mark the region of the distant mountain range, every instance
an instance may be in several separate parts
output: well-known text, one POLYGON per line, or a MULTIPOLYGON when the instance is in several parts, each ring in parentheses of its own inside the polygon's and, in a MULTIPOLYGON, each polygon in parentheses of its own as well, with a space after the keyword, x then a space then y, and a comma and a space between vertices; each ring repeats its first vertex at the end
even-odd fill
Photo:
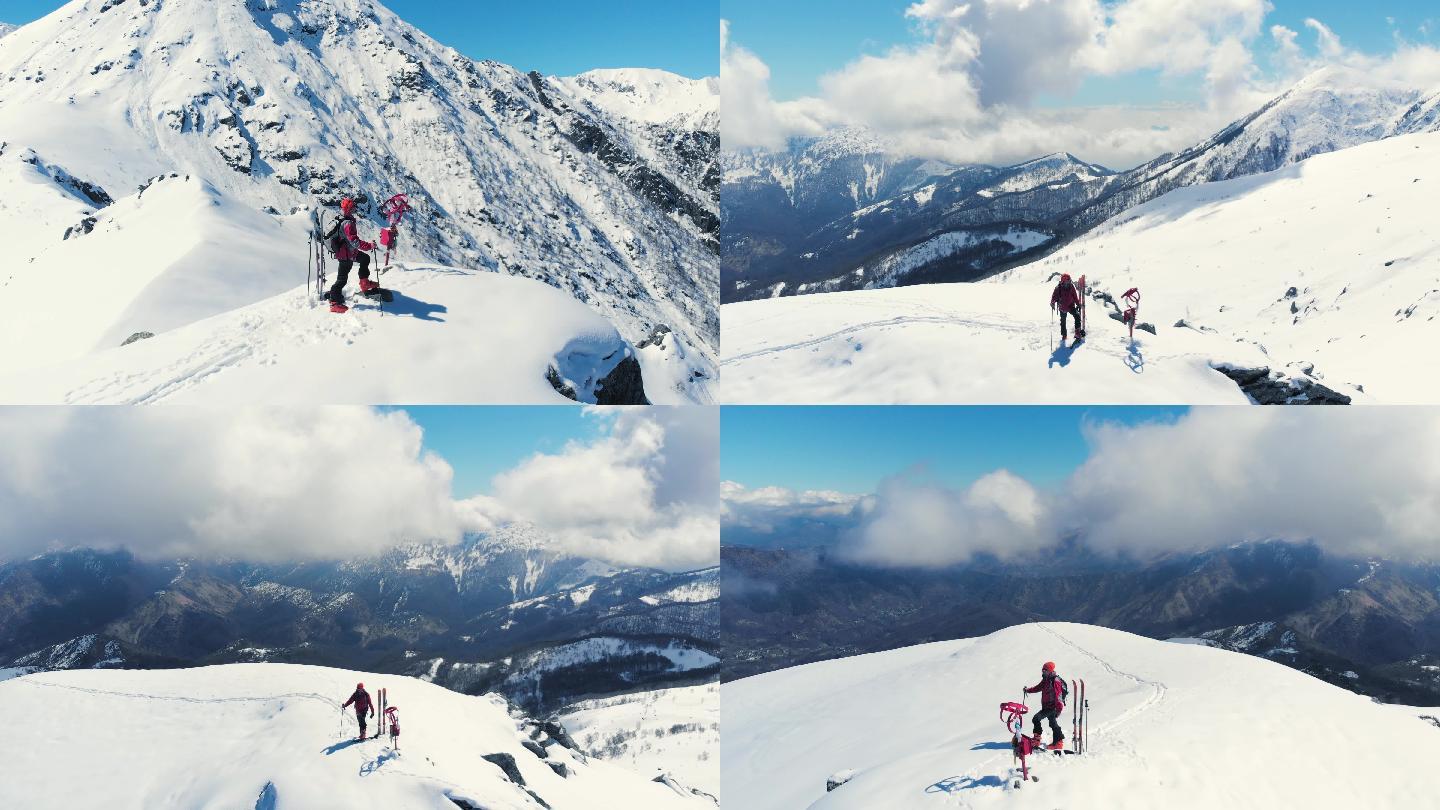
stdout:
POLYGON ((718 672, 718 568, 678 574, 649 569, 622 569, 553 552, 535 529, 517 524, 492 534, 471 536, 458 546, 411 545, 376 558, 341 562, 276 565, 188 560, 152 562, 125 553, 78 549, 0 564, 0 664, 47 669, 103 667, 169 667, 238 662, 306 663, 414 675, 465 693, 500 692, 532 711, 550 711, 572 699, 702 681, 718 672))
POLYGON ((944 569, 885 569, 848 564, 823 548, 793 550, 722 547, 724 678, 731 679, 799 664, 927 642, 983 635, 1004 627, 1037 620, 1070 621, 1100 625, 1159 638, 1187 637, 1276 660, 1349 689, 1387 700, 1427 706, 1440 702, 1440 566, 1332 558, 1313 546, 1268 542, 1138 563, 1116 561, 1094 555, 1076 543, 1049 560, 1007 563, 987 561, 944 569))
POLYGON ((1316 155, 1384 138, 1440 129, 1440 88, 1397 88, 1352 69, 1328 67, 1311 75, 1259 109, 1191 148, 1160 156, 1131 170, 1117 173, 1062 152, 1011 166, 954 165, 901 157, 872 134, 845 129, 819 138, 794 139, 784 151, 749 150, 723 153, 721 294, 724 302, 813 293, 925 283, 975 280, 1036 258, 1119 213, 1180 187, 1268 172, 1316 155))

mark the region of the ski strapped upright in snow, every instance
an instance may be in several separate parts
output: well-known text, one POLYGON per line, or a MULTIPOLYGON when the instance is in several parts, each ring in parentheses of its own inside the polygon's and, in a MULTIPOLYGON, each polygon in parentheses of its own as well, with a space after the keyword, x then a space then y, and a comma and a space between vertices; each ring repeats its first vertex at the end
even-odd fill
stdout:
POLYGON ((1088 741, 1088 700, 1086 696, 1086 687, 1084 679, 1075 679, 1074 684, 1076 688, 1075 700, 1072 705, 1072 748, 1074 754, 1084 754, 1088 741))
POLYGON ((1080 313, 1079 324, 1077 328, 1077 339, 1082 340, 1088 336, 1088 320, 1086 308, 1086 299, 1087 295, 1086 282, 1086 275, 1081 275, 1076 283, 1076 288, 1079 300, 1079 311, 1080 313))

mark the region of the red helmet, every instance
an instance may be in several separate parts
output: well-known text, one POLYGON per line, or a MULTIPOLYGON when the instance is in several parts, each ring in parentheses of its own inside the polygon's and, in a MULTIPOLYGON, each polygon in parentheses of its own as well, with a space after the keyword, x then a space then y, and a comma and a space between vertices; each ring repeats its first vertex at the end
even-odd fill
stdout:
POLYGON ((1054 672, 1056 667, 1055 662, 1047 662, 1043 665, 1042 670, 1044 672, 1054 672))
POLYGON ((342 213, 343 213, 348 215, 354 211, 356 207, 356 203, 354 199, 350 198, 346 198, 341 201, 340 206, 342 213))
MULTIPOLYGON (((1062 273, 1060 279, 1061 282, 1068 282, 1072 281, 1071 276, 1067 273, 1062 273)), ((342 206, 343 209, 343 203, 342 206)))

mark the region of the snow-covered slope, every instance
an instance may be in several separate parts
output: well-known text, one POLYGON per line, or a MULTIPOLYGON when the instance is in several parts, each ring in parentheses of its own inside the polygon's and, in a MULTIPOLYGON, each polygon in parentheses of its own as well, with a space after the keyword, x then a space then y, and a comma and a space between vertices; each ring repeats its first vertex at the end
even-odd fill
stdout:
MULTIPOLYGON (((1440 729, 1418 718, 1421 712, 1380 705, 1271 661, 1201 646, 1170 643, 1086 625, 1056 623, 1015 626, 982 638, 942 642, 791 668, 728 683, 722 688, 725 711, 721 763, 729 801, 751 810, 960 807, 1055 808, 1250 808, 1283 807, 1350 808, 1429 806, 1440 796, 1440 776, 1431 765, 1440 754, 1440 729), (1077 756, 1036 755, 1031 766, 1039 781, 1012 788, 1009 737, 997 717, 1000 702, 1019 699, 1020 687, 1037 681, 1039 664, 1054 660, 1062 677, 1086 680, 1091 717, 1088 753, 1077 756), (856 770, 853 779, 826 794, 826 778, 843 770, 856 770)), ((1068 710, 1061 719, 1068 737, 1072 719, 1068 710)))
MULTIPOLYGON (((394 301, 383 306, 360 298, 344 316, 331 315, 300 288, 178 327, 171 320, 177 308, 165 304, 206 292, 181 284, 166 294, 163 277, 152 282, 115 324, 96 323, 87 331, 54 330, 55 340, 30 343, 25 334, 50 334, 55 322, 45 308, 22 309, 0 326, 1 332, 36 351, 10 354, 30 367, 0 373, 0 401, 16 403, 151 403, 156 402, 297 404, 402 402, 457 403, 569 402, 557 388, 568 387, 580 401, 607 401, 606 391, 621 392, 637 381, 632 357, 643 367, 658 364, 657 377, 666 373, 664 347, 634 351, 602 316, 562 292, 528 279, 436 266, 399 266, 384 277, 396 290, 394 301), (128 334, 155 335, 122 345, 128 334), (77 354, 87 343, 95 350, 77 354)), ((659 386, 650 401, 673 402, 685 398, 674 387, 659 386)), ((109 284, 125 284, 123 273, 116 271, 109 284)))
POLYGON ((673 774, 684 784, 719 797, 721 792, 719 751, 721 732, 719 684, 710 683, 649 691, 578 702, 567 708, 559 718, 581 749, 592 755, 616 762, 644 775, 673 774))
POLYGON ((714 802, 569 750, 535 724, 511 715, 502 699, 465 696, 412 679, 308 666, 245 664, 186 670, 150 671, 84 671, 37 674, 0 682, 0 709, 7 718, 8 732, 0 738, 0 759, 6 763, 6 778, 0 781, 0 805, 8 807, 100 806, 111 808, 200 807, 273 809, 313 807, 461 807, 518 810, 612 807, 695 809, 714 806, 714 802), (360 680, 373 693, 382 686, 400 713, 402 734, 398 751, 384 738, 357 742, 354 715, 338 708, 360 680), (508 760, 524 784, 513 781, 502 765, 483 758, 491 755, 502 764, 508 760))
POLYGON ((1434 402, 1440 359, 1419 350, 1440 335, 1440 243, 1428 223, 1435 184, 1440 182, 1440 134, 1428 133, 1391 138, 1316 157, 1266 174, 1182 188, 1119 216, 1047 258, 977 284, 937 285, 736 304, 724 306, 724 400, 734 402, 1244 402, 1247 394, 1219 368, 1244 381, 1250 396, 1262 402, 1284 397, 1314 398, 1323 386, 1359 402, 1434 402), (1097 296, 1088 302, 1091 335, 1079 348, 1051 347, 1056 328, 1047 305, 1053 280, 1060 272, 1087 276, 1094 295, 1118 298, 1132 286, 1141 290, 1140 322, 1155 325, 1155 333, 1137 330, 1133 347, 1112 306, 1097 296))
MULTIPOLYGON (((656 386, 687 402, 711 400, 718 324, 718 200, 704 179, 716 171, 715 99, 707 84, 651 71, 623 71, 583 86, 464 57, 430 39, 372 0, 220 0, 211 4, 76 0, 0 41, 0 198, 0 237, 8 249, 0 291, 11 308, 26 300, 28 340, 47 354, 101 348, 142 313, 166 330, 262 300, 305 280, 305 212, 354 195, 362 201, 363 233, 373 239, 378 201, 402 191, 418 206, 405 225, 401 259, 528 277, 563 291, 603 317, 633 347, 663 328, 667 345, 656 386), (627 107, 650 106, 668 115, 661 123, 621 116, 627 107), (153 177, 173 175, 188 189, 148 188, 153 177)), ((456 346, 483 341, 478 335, 452 335, 456 346)), ((401 401, 424 401, 424 391, 401 392, 401 401)))

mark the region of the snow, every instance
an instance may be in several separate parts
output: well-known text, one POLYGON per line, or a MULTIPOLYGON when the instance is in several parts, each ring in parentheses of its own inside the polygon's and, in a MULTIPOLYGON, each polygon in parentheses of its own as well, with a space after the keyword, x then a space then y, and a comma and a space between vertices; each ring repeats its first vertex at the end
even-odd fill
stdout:
MULTIPOLYGON (((336 316, 299 288, 132 343, 59 358, 59 348, 9 353, 10 369, 0 372, 0 402, 134 404, 161 402, 290 404, 403 402, 452 403, 568 403, 544 377, 552 364, 584 400, 593 401, 595 384, 629 349, 613 327, 583 304, 541 283, 527 279, 435 266, 401 266, 385 275, 385 285, 395 290, 395 302, 382 306, 364 299, 351 301, 352 311, 336 316)), ((7 339, 22 340, 28 318, 44 321, 45 307, 0 325, 7 339)), ((673 401, 673 389, 659 388, 653 401, 673 401)))
POLYGON ((671 773, 683 783, 717 797, 722 793, 719 754, 721 728, 719 684, 710 684, 670 688, 577 702, 568 707, 558 717, 582 750, 647 775, 671 773))
POLYGON ((712 579, 686 583, 675 587, 666 591, 645 596, 640 599, 648 604, 687 603, 700 603, 719 599, 720 593, 718 581, 712 579))
POLYGON ((1010 254, 1019 253, 1044 243, 1054 238, 1051 234, 1020 226, 1002 229, 981 229, 953 231, 939 234, 911 247, 889 255, 869 266, 862 266, 853 271, 856 275, 869 276, 864 288, 871 289, 895 286, 903 278, 921 267, 987 241, 1008 242, 1010 254))
POLYGON ((669 660, 671 672, 682 672, 708 667, 719 663, 719 659, 707 652, 672 640, 664 646, 615 637, 597 636, 566 644, 546 648, 527 657, 525 665, 517 669, 511 680, 517 682, 530 679, 541 673, 574 666, 578 664, 622 656, 651 653, 669 660))
POLYGON ((0 682, 23 676, 32 673, 34 670, 28 667, 0 667, 0 682))
POLYGON ((633 69, 597 69, 572 77, 555 79, 556 83, 565 87, 577 97, 583 98, 614 115, 647 124, 656 124, 678 129, 694 130, 715 129, 718 121, 720 93, 718 78, 691 79, 661 70, 633 69))
POLYGON ((481 756, 499 753, 512 755, 529 789, 557 810, 600 806, 675 809, 711 806, 707 799, 680 796, 670 788, 614 764, 582 759, 556 744, 546 747, 550 759, 564 764, 571 774, 564 779, 521 744, 528 738, 501 698, 466 696, 410 678, 300 665, 242 664, 182 670, 40 673, 0 683, 0 709, 10 731, 0 739, 0 761, 6 762, 6 778, 0 781, 0 805, 11 807, 87 806, 113 808, 187 807, 442 807, 449 796, 489 808, 516 810, 537 807, 534 799, 481 756), (356 743, 354 714, 339 708, 359 680, 373 693, 383 686, 400 714, 403 733, 399 752, 385 738, 356 743))
POLYGON ((738 303, 722 307, 723 401, 754 403, 843 403, 950 402, 985 403, 1243 403, 1248 399, 1217 367, 1268 368, 1295 378, 1306 376, 1359 402, 1418 403, 1440 399, 1440 356, 1415 350, 1440 336, 1440 244, 1428 222, 1436 182, 1440 184, 1440 133, 1394 137, 1315 157, 1269 173, 1178 189, 1111 220, 1051 256, 983 282, 829 294, 738 303), (1156 324, 1157 335, 1138 330, 1132 346, 1125 325, 1106 316, 1108 308, 1095 298, 1088 300, 1089 336, 1079 349, 1051 349, 1056 330, 1047 303, 1056 274, 1087 275, 1091 290, 1118 297, 1132 286, 1143 292, 1139 321, 1156 324))
MULTIPOLYGON (((1074 624, 1048 623, 1012 627, 981 638, 942 642, 789 668, 724 684, 722 767, 729 802, 749 810, 836 809, 893 807, 1122 808, 1307 807, 1341 808, 1428 806, 1440 792, 1440 775, 1430 765, 1440 753, 1440 731, 1417 722, 1416 713, 1399 712, 1270 661, 1207 647, 1163 642, 1108 629, 1074 624), (1064 757, 1038 755, 1030 762, 1038 780, 1017 791, 1006 786, 1012 762, 1007 735, 996 716, 999 702, 1018 699, 1019 687, 1037 681, 1038 662, 1055 659, 1062 677, 1085 680, 1092 714, 1088 753, 1064 757), (826 777, 848 767, 859 773, 845 785, 826 794, 826 777)), ((1068 736, 1070 712, 1060 718, 1068 736)))
MULTIPOLYGON (((718 107, 717 83, 643 69, 600 71, 571 79, 536 78, 496 62, 475 62, 436 42, 371 0, 314 0, 307 2, 116 3, 76 0, 0 40, 0 199, 0 297, 10 314, 0 320, 0 338, 28 349, 0 357, 0 374, 74 364, 41 392, 10 393, 6 402, 138 401, 169 388, 202 385, 226 357, 166 370, 101 360, 104 373, 142 378, 134 384, 92 392, 89 361, 141 331, 163 336, 210 318, 246 312, 304 283, 308 210, 362 194, 361 235, 375 238, 374 200, 405 190, 417 208, 403 226, 399 258, 410 265, 459 267, 473 280, 493 273, 530 280, 576 302, 633 348, 662 323, 674 330, 669 350, 641 360, 656 381, 655 402, 709 403, 716 369, 718 279, 708 216, 718 211, 714 193, 700 187, 718 107), (672 182, 683 200, 670 205, 642 192, 632 173, 643 166, 658 183, 672 182), (586 151, 572 135, 583 130, 613 150, 586 151)), ((450 353, 499 338, 519 348, 534 331, 476 329, 460 311, 510 288, 485 288, 420 302, 449 326, 450 353)), ((344 330, 312 330, 308 316, 296 311, 282 327, 318 349, 296 357, 314 377, 325 377, 338 353, 351 370, 364 366, 344 330)), ((496 368, 457 401, 555 402, 554 393, 527 369, 496 368)), ((431 402, 431 386, 397 381, 356 394, 375 402, 431 402)), ((533 295, 515 301, 515 317, 542 329, 553 306, 533 295)), ((214 348, 218 356, 245 351, 239 339, 214 348)), ((563 307, 561 325, 575 325, 563 307)))

